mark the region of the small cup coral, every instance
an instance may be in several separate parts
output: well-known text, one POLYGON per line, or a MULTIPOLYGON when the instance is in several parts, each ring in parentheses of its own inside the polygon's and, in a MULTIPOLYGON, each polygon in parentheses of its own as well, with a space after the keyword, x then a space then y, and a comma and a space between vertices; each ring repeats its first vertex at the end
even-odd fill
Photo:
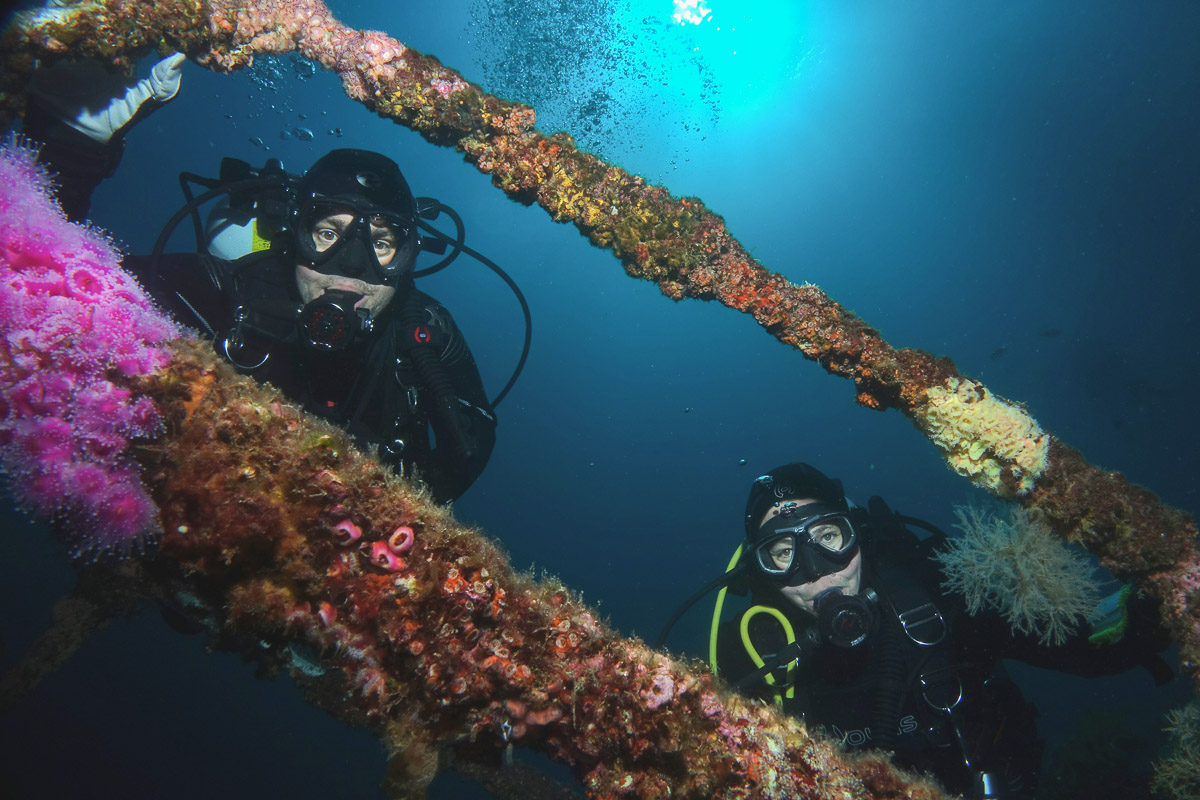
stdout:
POLYGON ((1085 554, 1068 546, 1056 537, 1034 512, 1014 507, 1005 519, 975 507, 957 507, 956 511, 963 536, 951 540, 949 548, 935 557, 941 565, 944 576, 943 586, 964 596, 969 614, 991 609, 1003 614, 1017 632, 1036 635, 1042 644, 1062 644, 1075 630, 1076 621, 1095 612, 1099 599, 1092 568, 1085 554))

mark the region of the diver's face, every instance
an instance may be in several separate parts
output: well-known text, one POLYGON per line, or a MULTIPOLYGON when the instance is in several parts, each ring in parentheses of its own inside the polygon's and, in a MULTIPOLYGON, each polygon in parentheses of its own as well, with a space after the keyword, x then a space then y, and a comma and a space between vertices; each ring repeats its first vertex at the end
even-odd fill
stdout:
MULTIPOLYGON (((299 263, 296 268, 297 286, 302 299, 306 303, 319 297, 328 289, 344 290, 363 295, 354 307, 367 309, 373 317, 378 317, 393 299, 396 293, 395 287, 382 284, 374 284, 347 276, 324 274, 299 263)), ((315 249, 322 253, 340 240, 354 219, 354 215, 346 213, 327 216, 317 221, 310 232, 315 249)), ((395 257, 397 250, 397 238, 389 227, 371 222, 372 249, 381 267, 387 267, 395 257)))
MULTIPOLYGON (((839 588, 846 596, 857 595, 861 587, 861 552, 858 552, 842 571, 822 576, 814 581, 794 586, 779 586, 780 594, 789 602, 811 616, 816 616, 815 599, 828 589, 839 588)), ((775 544, 767 553, 779 569, 786 569, 794 556, 790 543, 781 541, 775 544)), ((812 498, 789 498, 781 501, 768 510, 760 522, 760 527, 776 516, 786 507, 796 508, 818 502, 812 498)), ((827 536, 841 536, 841 532, 834 526, 828 526, 833 529, 827 536)), ((823 535, 819 529, 812 534, 823 535)))
POLYGON ((815 599, 830 588, 840 589, 843 594, 849 596, 857 595, 861 587, 861 550, 842 571, 823 576, 812 582, 798 585, 780 587, 780 591, 784 598, 803 611, 811 616, 816 616, 816 608, 815 599))

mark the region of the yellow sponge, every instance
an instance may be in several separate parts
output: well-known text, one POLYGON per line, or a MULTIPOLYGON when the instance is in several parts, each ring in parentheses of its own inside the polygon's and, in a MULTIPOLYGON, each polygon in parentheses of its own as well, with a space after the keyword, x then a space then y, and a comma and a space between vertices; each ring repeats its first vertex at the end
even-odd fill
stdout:
POLYGON ((926 402, 916 409, 916 423, 944 453, 948 464, 957 472, 999 495, 1006 496, 1028 492, 1046 468, 1050 437, 1022 407, 994 395, 983 385, 964 378, 951 377, 942 385, 926 390, 926 402), (1015 480, 1004 480, 1006 474, 1015 480))

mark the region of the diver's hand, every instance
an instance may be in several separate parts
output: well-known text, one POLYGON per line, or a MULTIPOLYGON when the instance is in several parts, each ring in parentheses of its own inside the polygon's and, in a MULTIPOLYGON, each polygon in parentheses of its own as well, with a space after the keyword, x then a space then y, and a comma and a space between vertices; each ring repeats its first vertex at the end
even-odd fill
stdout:
POLYGON ((182 66, 187 57, 181 53, 174 53, 160 60, 152 69, 150 77, 146 81, 151 92, 152 98, 158 102, 164 103, 170 100, 178 93, 181 83, 182 66))
POLYGON ((171 100, 179 91, 183 64, 187 57, 181 53, 174 53, 159 61, 146 79, 136 80, 121 75, 109 73, 97 62, 62 62, 35 75, 33 91, 41 103, 61 121, 99 143, 106 143, 130 125, 140 113, 145 113, 171 100))

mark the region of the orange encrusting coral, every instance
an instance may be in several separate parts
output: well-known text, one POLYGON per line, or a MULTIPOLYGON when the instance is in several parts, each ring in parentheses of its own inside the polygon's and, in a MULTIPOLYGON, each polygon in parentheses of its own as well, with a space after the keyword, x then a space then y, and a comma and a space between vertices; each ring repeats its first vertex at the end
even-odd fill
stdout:
POLYGON ((800 724, 718 688, 701 665, 674 660, 616 634, 562 586, 516 574, 491 539, 460 525, 425 493, 354 449, 342 431, 302 414, 271 389, 237 375, 202 343, 184 340, 173 346, 172 366, 137 385, 138 392, 154 398, 165 419, 166 434, 140 454, 151 493, 161 510, 160 557, 143 565, 149 582, 166 590, 186 584, 192 603, 226 647, 240 647, 267 669, 290 671, 312 700, 346 721, 367 726, 382 736, 390 754, 386 781, 394 796, 418 796, 437 770, 437 750, 463 742, 501 750, 508 742, 541 750, 572 769, 594 797, 809 797, 814 798, 943 797, 933 785, 891 769, 883 756, 845 758, 834 745, 810 738, 800 724), (373 555, 404 528, 401 563, 383 564, 373 555))

